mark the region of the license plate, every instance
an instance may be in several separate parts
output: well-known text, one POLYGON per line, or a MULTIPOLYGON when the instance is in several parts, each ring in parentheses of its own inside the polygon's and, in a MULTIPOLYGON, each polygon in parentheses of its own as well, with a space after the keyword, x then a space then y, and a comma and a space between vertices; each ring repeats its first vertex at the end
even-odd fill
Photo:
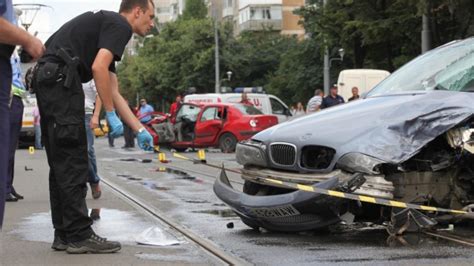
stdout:
POLYGON ((262 218, 271 218, 282 217, 295 216, 300 214, 298 210, 296 209, 291 205, 285 205, 287 206, 283 206, 274 208, 254 208, 250 209, 250 212, 255 216, 262 218))

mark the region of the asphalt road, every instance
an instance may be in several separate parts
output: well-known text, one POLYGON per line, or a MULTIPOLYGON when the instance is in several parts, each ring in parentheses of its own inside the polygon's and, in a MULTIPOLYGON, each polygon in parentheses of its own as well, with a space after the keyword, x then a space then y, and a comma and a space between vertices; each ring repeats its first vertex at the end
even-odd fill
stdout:
MULTIPOLYGON (((379 226, 360 226, 356 228, 345 228, 328 232, 308 232, 287 234, 252 230, 243 224, 238 217, 214 195, 212 188, 218 170, 171 157, 170 153, 166 151, 169 164, 158 163, 156 154, 143 152, 137 149, 120 149, 123 144, 122 139, 116 140, 115 148, 108 147, 106 139, 98 138, 96 144, 96 148, 100 175, 123 188, 127 191, 161 211, 174 220, 197 234, 210 240, 223 249, 253 264, 264 265, 286 265, 345 264, 360 263, 372 265, 389 264, 441 264, 445 265, 472 264, 472 248, 422 235, 416 234, 406 236, 402 239, 390 239, 384 229, 379 226), (167 167, 168 172, 158 172, 159 167, 167 167), (145 163, 142 159, 151 159, 152 162, 145 163), (234 228, 227 228, 232 223, 234 228)), ((239 168, 233 154, 224 154, 212 149, 206 153, 208 161, 219 164, 223 163, 230 168, 239 168)), ((242 180, 236 175, 229 175, 234 187, 240 189, 242 180)), ((188 157, 198 158, 196 152, 182 153, 188 157)), ((473 235, 471 231, 466 233, 473 235)))

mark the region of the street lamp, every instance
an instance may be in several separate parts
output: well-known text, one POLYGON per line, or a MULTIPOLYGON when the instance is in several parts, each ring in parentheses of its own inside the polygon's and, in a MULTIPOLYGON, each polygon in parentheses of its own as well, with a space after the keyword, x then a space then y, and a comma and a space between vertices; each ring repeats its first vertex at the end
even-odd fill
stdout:
MULTIPOLYGON (((345 50, 342 48, 341 47, 338 51, 339 57, 332 58, 329 60, 329 64, 327 70, 328 85, 329 84, 331 84, 330 79, 330 70, 333 61, 343 61, 343 58, 345 54, 345 50)), ((324 92, 327 93, 329 92, 324 92)))
MULTIPOLYGON (((232 71, 228 71, 226 72, 227 78, 220 79, 219 83, 221 86, 222 82, 222 81, 226 81, 230 82, 231 81, 232 71)), ((226 89, 229 87, 225 87, 225 90, 224 87, 220 87, 220 91, 221 93, 228 92, 230 92, 226 89)))

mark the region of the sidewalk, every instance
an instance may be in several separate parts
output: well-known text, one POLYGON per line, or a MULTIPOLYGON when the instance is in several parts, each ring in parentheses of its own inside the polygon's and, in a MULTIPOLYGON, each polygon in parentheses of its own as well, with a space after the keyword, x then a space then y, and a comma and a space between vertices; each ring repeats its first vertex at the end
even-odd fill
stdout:
POLYGON ((105 187, 102 186, 102 197, 98 200, 92 200, 89 190, 87 199, 89 209, 101 208, 101 219, 95 222, 94 229, 101 236, 122 242, 122 250, 115 254, 95 254, 71 255, 64 252, 54 251, 50 248, 53 236, 50 214, 48 184, 48 167, 44 150, 38 150, 32 155, 26 150, 17 150, 14 185, 17 191, 26 198, 18 202, 7 202, 3 231, 1 235, 0 250, 0 265, 23 265, 27 264, 42 265, 72 265, 116 265, 177 264, 181 265, 192 264, 207 264, 211 263, 205 253, 186 241, 182 236, 169 231, 157 222, 132 207, 105 187), (162 247, 137 245, 134 238, 147 229, 152 227, 158 227, 168 232, 169 240, 178 240, 181 244, 162 247))

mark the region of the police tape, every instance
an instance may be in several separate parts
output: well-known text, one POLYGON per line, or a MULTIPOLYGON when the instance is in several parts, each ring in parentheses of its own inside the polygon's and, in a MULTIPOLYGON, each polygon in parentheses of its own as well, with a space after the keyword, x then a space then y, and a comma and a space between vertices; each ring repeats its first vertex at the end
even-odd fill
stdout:
MULTIPOLYGON (((431 206, 421 205, 380 198, 365 195, 361 195, 333 190, 324 189, 312 186, 283 181, 265 177, 259 177, 260 179, 265 181, 268 183, 276 184, 283 187, 309 192, 316 193, 339 198, 364 202, 373 204, 399 208, 414 209, 433 212, 443 212, 457 214, 464 214, 468 213, 468 211, 442 208, 431 206)), ((190 161, 208 166, 214 168, 226 170, 237 173, 242 173, 231 169, 226 169, 222 166, 215 165, 196 159, 186 157, 177 153, 173 153, 173 157, 190 161)))

